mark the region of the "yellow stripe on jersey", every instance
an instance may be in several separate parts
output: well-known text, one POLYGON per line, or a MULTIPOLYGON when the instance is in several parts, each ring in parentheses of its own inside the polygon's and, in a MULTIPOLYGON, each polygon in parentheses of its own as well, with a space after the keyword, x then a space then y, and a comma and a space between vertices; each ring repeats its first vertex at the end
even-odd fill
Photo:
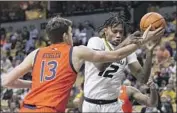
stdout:
POLYGON ((110 46, 108 41, 104 38, 103 39, 104 43, 107 48, 111 51, 113 50, 111 46, 110 46))

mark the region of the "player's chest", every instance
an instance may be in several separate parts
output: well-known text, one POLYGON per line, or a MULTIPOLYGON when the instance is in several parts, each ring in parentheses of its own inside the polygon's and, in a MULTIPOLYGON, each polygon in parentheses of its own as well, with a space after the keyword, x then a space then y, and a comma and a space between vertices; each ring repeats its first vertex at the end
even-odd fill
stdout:
POLYGON ((126 63, 126 58, 121 60, 120 60, 117 62, 112 63, 109 67, 107 67, 105 71, 99 73, 98 75, 106 78, 120 78, 120 74, 121 76, 124 72, 127 62, 126 63))
POLYGON ((111 64, 107 69, 110 70, 110 68, 115 67, 117 67, 118 68, 116 72, 118 72, 124 70, 127 64, 127 62, 126 58, 123 59, 118 61, 111 64))

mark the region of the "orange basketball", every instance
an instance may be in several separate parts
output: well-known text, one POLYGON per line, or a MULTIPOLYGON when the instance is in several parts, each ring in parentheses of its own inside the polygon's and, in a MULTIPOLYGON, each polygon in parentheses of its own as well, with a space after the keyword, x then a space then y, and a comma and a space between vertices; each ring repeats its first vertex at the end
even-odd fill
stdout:
POLYGON ((150 30, 153 31, 158 28, 161 27, 165 27, 166 25, 166 23, 164 17, 158 13, 154 12, 152 12, 145 14, 141 19, 140 23, 140 27, 141 31, 145 31, 149 26, 151 23, 152 26, 150 30))

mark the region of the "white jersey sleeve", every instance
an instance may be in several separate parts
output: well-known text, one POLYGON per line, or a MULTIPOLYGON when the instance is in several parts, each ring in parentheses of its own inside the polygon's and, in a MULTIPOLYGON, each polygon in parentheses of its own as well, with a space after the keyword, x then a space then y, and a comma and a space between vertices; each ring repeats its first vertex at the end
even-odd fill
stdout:
POLYGON ((90 38, 88 42, 87 47, 92 49, 95 50, 100 50, 98 51, 104 50, 105 46, 104 48, 104 44, 102 40, 100 39, 102 38, 97 37, 94 37, 90 38))
POLYGON ((136 52, 133 53, 128 56, 127 57, 127 64, 130 64, 135 62, 138 61, 137 58, 136 54, 134 53, 136 52))

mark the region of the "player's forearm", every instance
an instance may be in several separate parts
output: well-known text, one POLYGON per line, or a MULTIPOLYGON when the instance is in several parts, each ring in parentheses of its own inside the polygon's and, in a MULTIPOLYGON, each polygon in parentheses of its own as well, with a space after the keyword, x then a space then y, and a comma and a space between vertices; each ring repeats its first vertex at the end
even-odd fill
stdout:
POLYGON ((130 44, 130 38, 128 36, 123 42, 118 45, 115 49, 116 50, 120 48, 130 44))
POLYGON ((14 88, 31 88, 32 82, 32 81, 25 80, 19 79, 14 82, 15 83, 10 84, 7 86, 5 87, 14 88))
POLYGON ((146 60, 143 66, 143 70, 141 70, 145 72, 141 72, 145 75, 141 75, 139 76, 143 76, 144 80, 143 78, 143 82, 144 84, 148 82, 149 77, 151 73, 152 61, 152 59, 153 51, 147 51, 146 58, 146 60))
POLYGON ((126 57, 132 53, 137 49, 138 49, 139 46, 136 44, 132 44, 128 45, 119 49, 114 52, 115 57, 116 55, 116 60, 120 60, 126 57))
POLYGON ((150 89, 150 97, 147 101, 147 106, 152 107, 156 107, 158 103, 158 93, 156 89, 150 89))

